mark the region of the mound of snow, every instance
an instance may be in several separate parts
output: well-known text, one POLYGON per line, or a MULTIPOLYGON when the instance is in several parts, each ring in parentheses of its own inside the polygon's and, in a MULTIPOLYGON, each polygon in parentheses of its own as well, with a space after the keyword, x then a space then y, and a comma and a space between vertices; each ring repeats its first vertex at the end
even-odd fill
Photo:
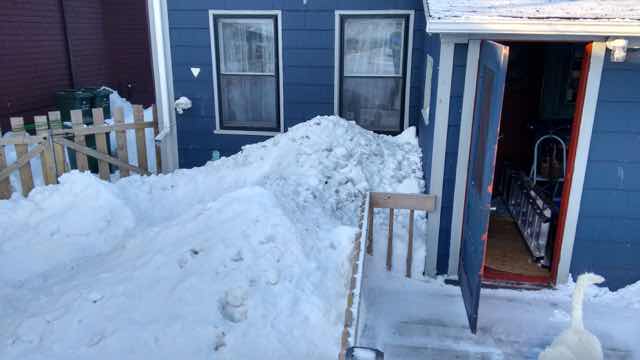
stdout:
POLYGON ((336 117, 318 117, 260 144, 246 146, 241 153, 192 170, 180 170, 172 174, 147 177, 132 176, 111 184, 77 172, 63 176, 61 185, 38 188, 28 198, 16 197, 0 203, 0 228, 14 230, 0 239, 0 319, 0 359, 65 359, 69 358, 118 359, 164 358, 169 359, 275 359, 284 358, 329 359, 337 356, 344 312, 352 246, 359 207, 367 191, 420 191, 423 187, 419 149, 413 128, 398 137, 377 135, 336 117))

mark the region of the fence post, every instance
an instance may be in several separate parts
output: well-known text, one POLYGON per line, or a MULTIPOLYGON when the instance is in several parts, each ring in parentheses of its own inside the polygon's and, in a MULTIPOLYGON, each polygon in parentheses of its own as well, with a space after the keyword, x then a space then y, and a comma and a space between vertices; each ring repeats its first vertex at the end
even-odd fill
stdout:
MULTIPOLYGON (((116 139, 117 155, 118 159, 124 162, 129 163, 128 154, 127 141, 127 137, 126 130, 122 129, 116 129, 116 139)), ((122 107, 118 107, 113 110, 114 121, 115 125, 124 125, 124 112, 122 107)), ((121 178, 128 177, 130 174, 129 169, 124 167, 119 167, 120 176, 121 178)))
MULTIPOLYGON (((9 199, 11 196, 11 187, 9 178, 0 181, 0 199, 9 199)), ((0 172, 7 167, 4 145, 0 145, 0 172)))
MULTIPOLYGON (((107 144, 106 137, 110 134, 99 132, 95 134, 96 144, 96 150, 106 155, 109 155, 109 152, 107 148, 107 144)), ((98 159, 99 176, 102 180, 109 181, 110 179, 110 167, 108 162, 98 159)), ((102 108, 93 108, 92 112, 94 124, 95 127, 100 127, 104 125, 104 116, 102 108)))
POLYGON ((152 114, 153 120, 152 118, 154 133, 155 154, 156 164, 156 173, 161 175, 162 171, 161 145, 155 141, 156 138, 159 134, 159 125, 157 107, 155 104, 151 105, 152 109, 152 114))
MULTIPOLYGON (((57 177, 62 176, 65 172, 69 170, 69 166, 66 159, 64 146, 58 144, 54 144, 54 155, 56 167, 56 173, 57 177)), ((49 119, 49 128, 54 130, 63 128, 60 111, 53 111, 48 113, 49 119)))
MULTIPOLYGON (((148 164, 146 146, 146 141, 145 128, 136 128, 135 131, 137 152, 138 162, 138 167, 148 173, 148 164)), ((134 123, 144 123, 144 108, 140 105, 133 105, 133 109, 134 123)))
MULTIPOLYGON (((30 162, 28 162, 19 168, 22 191, 23 196, 27 196, 34 187, 33 178, 30 162)), ((24 121, 22 117, 11 117, 10 120, 12 131, 17 134, 25 134, 24 121)), ((16 153, 16 160, 28 153, 28 145, 25 144, 15 145, 16 153)))
POLYGON ((57 183, 56 169, 53 158, 53 143, 49 141, 50 137, 48 134, 48 122, 46 116, 34 116, 36 131, 36 135, 46 135, 47 137, 43 140, 44 150, 41 156, 41 161, 43 178, 46 185, 51 185, 57 183))
POLYGON ((414 219, 415 215, 414 213, 414 209, 409 209, 408 240, 408 244, 406 264, 406 277, 411 279, 412 265, 413 252, 414 224, 414 219))
POLYGON ((394 217, 394 208, 390 208, 389 211, 389 222, 388 233, 387 256, 386 262, 387 270, 391 271, 392 267, 393 249, 393 239, 394 217))
MULTIPOLYGON (((82 111, 80 110, 72 110, 71 115, 72 125, 74 130, 80 130, 84 127, 82 111)), ((78 170, 83 172, 89 170, 87 156, 83 153, 79 151, 76 151, 76 161, 78 170)), ((86 146, 85 135, 81 134, 75 133, 74 141, 78 144, 82 146, 86 146)))

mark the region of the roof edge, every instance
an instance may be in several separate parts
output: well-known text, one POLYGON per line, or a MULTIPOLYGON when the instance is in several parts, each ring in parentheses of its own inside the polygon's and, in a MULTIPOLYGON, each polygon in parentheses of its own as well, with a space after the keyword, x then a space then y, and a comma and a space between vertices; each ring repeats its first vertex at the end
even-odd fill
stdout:
POLYGON ((508 20, 504 19, 496 20, 468 20, 464 19, 450 20, 435 19, 429 18, 426 25, 426 31, 430 33, 469 34, 516 34, 539 35, 576 35, 599 36, 625 36, 636 37, 640 36, 640 21, 603 21, 544 19, 546 20, 528 19, 508 20))

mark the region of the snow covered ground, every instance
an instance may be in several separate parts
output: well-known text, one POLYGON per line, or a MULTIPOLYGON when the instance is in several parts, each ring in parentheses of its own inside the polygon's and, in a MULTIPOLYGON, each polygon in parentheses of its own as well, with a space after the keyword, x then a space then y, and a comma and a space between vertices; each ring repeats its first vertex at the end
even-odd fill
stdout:
POLYGON ((423 188, 419 149, 413 128, 398 137, 379 136, 335 117, 317 117, 263 143, 247 146, 242 153, 190 170, 181 170, 169 175, 144 177, 134 176, 110 184, 91 175, 75 172, 62 176, 60 185, 37 187, 27 199, 17 196, 0 204, 0 359, 334 359, 338 352, 350 268, 349 259, 356 230, 358 208, 367 190, 417 192, 423 188))
MULTIPOLYGON (((376 348, 384 351, 386 360, 451 359, 537 359, 539 353, 554 340, 570 323, 572 283, 553 290, 523 291, 503 289, 482 289, 479 311, 479 327, 477 336, 469 332, 466 314, 459 287, 445 284, 444 278, 422 280, 402 278, 401 271, 387 272, 384 266, 385 243, 378 240, 373 257, 368 256, 360 314, 360 327, 357 345, 376 348)), ((640 281, 616 292, 611 292, 605 288, 591 287, 587 289, 584 314, 586 328, 598 336, 603 346, 606 359, 640 359, 640 281)), ((384 240, 386 234, 383 226, 379 226, 374 236, 384 240)))

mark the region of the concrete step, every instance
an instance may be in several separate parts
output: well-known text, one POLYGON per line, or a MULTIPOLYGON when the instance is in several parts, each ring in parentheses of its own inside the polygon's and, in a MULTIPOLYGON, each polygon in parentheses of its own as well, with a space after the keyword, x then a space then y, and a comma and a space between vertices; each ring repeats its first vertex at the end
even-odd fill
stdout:
POLYGON ((415 360, 438 359, 443 359, 488 360, 501 360, 505 358, 502 355, 491 352, 472 351, 450 348, 441 348, 429 346, 390 345, 386 345, 385 348, 385 360, 415 360))

